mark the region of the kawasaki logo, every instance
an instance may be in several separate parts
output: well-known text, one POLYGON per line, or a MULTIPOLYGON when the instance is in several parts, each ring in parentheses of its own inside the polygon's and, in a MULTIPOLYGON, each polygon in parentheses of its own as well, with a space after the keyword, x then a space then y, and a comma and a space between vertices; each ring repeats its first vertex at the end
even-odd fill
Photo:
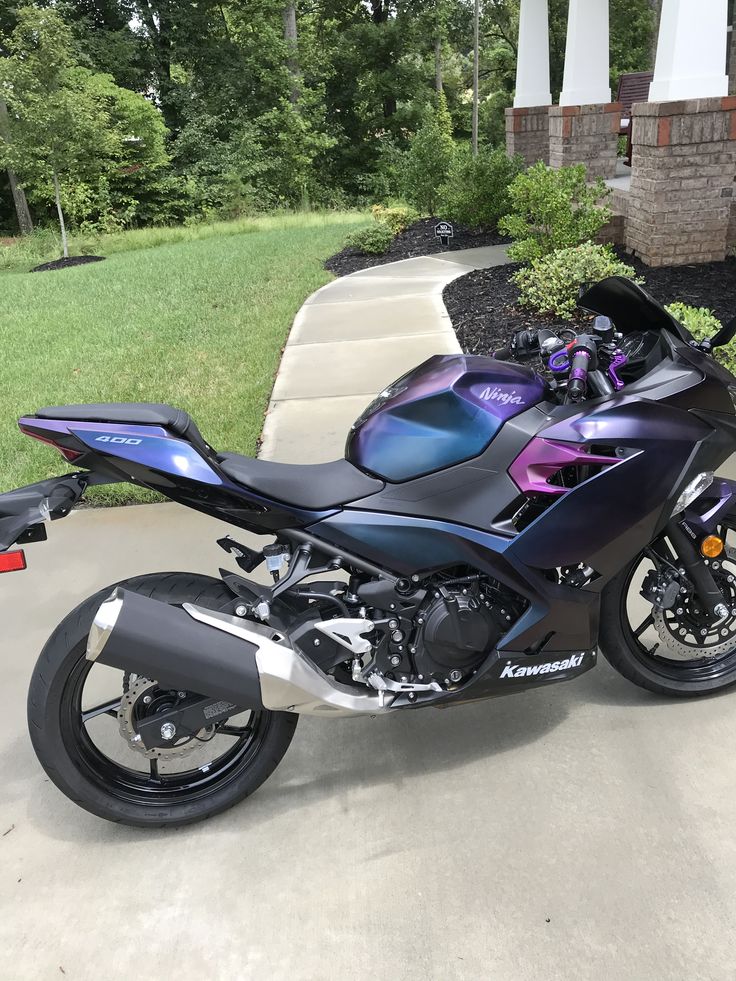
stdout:
POLYGON ((509 678, 521 678, 525 677, 559 672, 572 668, 578 668, 582 663, 585 654, 573 655, 564 660, 526 666, 517 665, 511 662, 507 663, 500 675, 500 679, 509 678))

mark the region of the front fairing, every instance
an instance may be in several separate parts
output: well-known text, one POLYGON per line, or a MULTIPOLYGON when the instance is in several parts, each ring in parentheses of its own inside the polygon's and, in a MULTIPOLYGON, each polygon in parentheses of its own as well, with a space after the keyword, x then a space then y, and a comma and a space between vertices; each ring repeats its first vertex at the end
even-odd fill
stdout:
POLYGON ((707 356, 671 335, 662 335, 669 355, 649 374, 612 397, 585 404, 582 410, 563 406, 549 413, 549 423, 534 439, 574 445, 592 454, 616 454, 609 467, 563 494, 517 537, 511 547, 513 554, 527 564, 550 569, 585 562, 606 578, 614 574, 662 530, 683 487, 699 472, 718 469, 736 449, 736 417, 728 390, 731 374, 707 356))

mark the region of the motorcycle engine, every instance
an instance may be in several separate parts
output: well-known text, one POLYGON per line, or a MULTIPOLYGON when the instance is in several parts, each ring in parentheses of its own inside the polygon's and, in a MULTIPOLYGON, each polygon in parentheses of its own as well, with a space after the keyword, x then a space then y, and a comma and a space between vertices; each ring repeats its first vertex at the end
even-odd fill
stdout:
POLYGON ((500 593, 496 584, 478 574, 438 580, 415 618, 417 629, 414 641, 416 671, 426 678, 432 678, 444 686, 459 683, 485 658, 518 615, 513 598, 500 593))

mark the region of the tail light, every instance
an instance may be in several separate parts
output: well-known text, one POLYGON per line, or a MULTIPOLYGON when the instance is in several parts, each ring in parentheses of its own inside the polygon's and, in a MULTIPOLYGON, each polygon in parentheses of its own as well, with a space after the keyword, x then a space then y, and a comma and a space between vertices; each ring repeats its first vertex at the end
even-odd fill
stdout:
POLYGON ((67 462, 73 463, 85 454, 63 446, 57 442, 47 437, 41 435, 22 425, 19 427, 23 433, 38 441, 50 446, 59 451, 67 462))
POLYGON ((0 573, 25 570, 27 566, 24 550, 16 550, 10 552, 0 553, 0 573))

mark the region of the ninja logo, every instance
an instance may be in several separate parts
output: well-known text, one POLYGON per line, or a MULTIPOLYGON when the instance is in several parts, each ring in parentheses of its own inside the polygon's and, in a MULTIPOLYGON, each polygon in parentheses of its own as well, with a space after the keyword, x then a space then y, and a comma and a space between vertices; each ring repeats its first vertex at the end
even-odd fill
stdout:
POLYGON ((525 405, 524 401, 513 389, 509 392, 494 386, 493 388, 487 387, 481 392, 479 397, 483 400, 488 401, 495 401, 504 405, 525 405))

